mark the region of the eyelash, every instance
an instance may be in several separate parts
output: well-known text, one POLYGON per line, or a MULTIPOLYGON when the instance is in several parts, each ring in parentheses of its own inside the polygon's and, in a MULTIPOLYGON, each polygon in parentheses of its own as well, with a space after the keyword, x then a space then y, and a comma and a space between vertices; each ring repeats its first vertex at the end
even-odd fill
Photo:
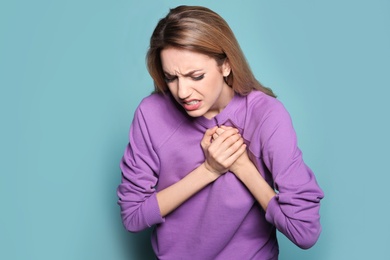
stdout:
POLYGON ((195 81, 199 81, 203 79, 204 78, 204 74, 201 75, 196 77, 192 77, 192 79, 195 81))
MULTIPOLYGON (((177 79, 176 75, 175 77, 169 78, 170 77, 165 77, 164 79, 166 83, 170 83, 177 79)), ((195 81, 199 81, 203 79, 204 78, 204 74, 201 75, 196 77, 190 77, 195 81)))
POLYGON ((173 77, 171 78, 165 77, 164 79, 166 83, 170 83, 174 81, 177 77, 173 77))

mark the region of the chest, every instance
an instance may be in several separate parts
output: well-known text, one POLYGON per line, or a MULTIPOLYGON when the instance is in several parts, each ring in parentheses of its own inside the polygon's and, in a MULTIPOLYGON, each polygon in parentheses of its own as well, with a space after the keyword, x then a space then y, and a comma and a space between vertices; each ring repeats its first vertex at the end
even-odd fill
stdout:
POLYGON ((170 136, 158 150, 157 152, 160 162, 159 181, 158 188, 159 190, 171 185, 184 177, 198 166, 204 162, 205 158, 203 151, 200 144, 203 137, 203 132, 195 129, 188 131, 180 131, 170 136))

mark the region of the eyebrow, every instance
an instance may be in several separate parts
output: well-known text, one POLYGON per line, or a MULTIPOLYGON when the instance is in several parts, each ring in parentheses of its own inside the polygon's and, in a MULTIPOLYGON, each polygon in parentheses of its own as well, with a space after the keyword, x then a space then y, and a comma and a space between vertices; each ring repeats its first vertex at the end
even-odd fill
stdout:
MULTIPOLYGON (((187 72, 189 73, 183 74, 184 77, 188 77, 191 76, 197 72, 201 71, 200 69, 198 70, 194 70, 187 72)), ((164 74, 167 76, 168 76, 172 77, 176 75, 171 75, 171 74, 165 71, 164 70, 164 74)))

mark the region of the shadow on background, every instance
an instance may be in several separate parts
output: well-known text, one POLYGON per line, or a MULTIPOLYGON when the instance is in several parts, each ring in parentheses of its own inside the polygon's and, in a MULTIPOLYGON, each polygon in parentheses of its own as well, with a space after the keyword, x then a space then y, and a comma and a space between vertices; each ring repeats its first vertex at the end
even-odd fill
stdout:
MULTIPOLYGON (((124 147, 126 145, 127 139, 119 138, 123 135, 120 132, 113 136, 117 138, 110 143, 105 151, 107 151, 106 157, 110 159, 106 171, 108 173, 106 182, 107 192, 106 194, 109 194, 108 203, 107 207, 111 209, 109 213, 113 226, 113 234, 119 246, 121 259, 138 260, 152 260, 156 259, 152 248, 150 239, 152 231, 152 228, 147 229, 137 233, 133 233, 126 230, 122 223, 120 212, 120 208, 117 202, 118 198, 116 192, 118 186, 121 180, 121 172, 119 166, 120 159, 123 155, 124 147)), ((128 130, 121 130, 125 132, 128 130)), ((118 129, 122 129, 119 126, 118 129)))
POLYGON ((148 229, 137 233, 132 233, 128 232, 123 234, 121 238, 124 244, 125 244, 124 247, 128 249, 127 250, 129 258, 127 259, 151 260, 156 259, 152 249, 151 244, 150 238, 152 229, 148 229))

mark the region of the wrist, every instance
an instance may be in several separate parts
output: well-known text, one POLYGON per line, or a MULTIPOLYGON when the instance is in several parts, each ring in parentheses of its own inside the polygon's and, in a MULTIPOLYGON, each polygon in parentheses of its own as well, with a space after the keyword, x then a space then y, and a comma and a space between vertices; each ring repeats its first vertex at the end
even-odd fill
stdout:
POLYGON ((230 171, 234 173, 238 179, 242 180, 247 175, 254 171, 257 171, 256 167, 251 162, 246 164, 242 163, 239 163, 235 164, 231 167, 230 171))
POLYGON ((235 174, 235 175, 239 175, 243 172, 245 172, 245 165, 241 162, 240 162, 237 160, 230 168, 229 170, 235 174))
POLYGON ((221 174, 215 171, 208 166, 206 162, 205 162, 199 167, 202 167, 205 174, 211 181, 212 182, 216 180, 217 178, 221 176, 221 174))

